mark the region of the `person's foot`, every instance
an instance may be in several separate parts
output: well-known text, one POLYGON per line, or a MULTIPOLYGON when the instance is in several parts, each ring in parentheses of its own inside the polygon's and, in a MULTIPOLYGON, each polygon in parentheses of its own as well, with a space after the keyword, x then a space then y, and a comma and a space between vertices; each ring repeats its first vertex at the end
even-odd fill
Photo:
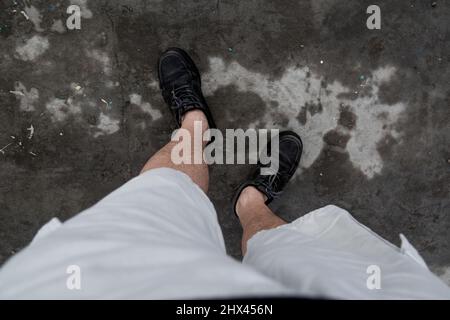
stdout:
POLYGON ((242 183, 235 195, 233 202, 233 209, 235 214, 237 215, 236 207, 241 196, 249 191, 254 192, 253 188, 259 191, 263 196, 264 202, 267 205, 280 196, 283 190, 296 171, 299 164, 303 149, 303 145, 300 137, 295 133, 291 131, 284 131, 279 134, 279 168, 277 172, 272 175, 261 175, 261 170, 262 165, 258 163, 258 168, 252 175, 250 179, 242 183))
POLYGON ((208 121, 209 128, 215 128, 215 124, 211 113, 202 93, 201 86, 201 79, 200 74, 194 62, 184 50, 177 48, 169 48, 159 57, 158 68, 159 82, 163 97, 165 101, 171 109, 179 128, 180 127, 184 116, 187 112, 194 110, 201 110, 205 115, 208 121))

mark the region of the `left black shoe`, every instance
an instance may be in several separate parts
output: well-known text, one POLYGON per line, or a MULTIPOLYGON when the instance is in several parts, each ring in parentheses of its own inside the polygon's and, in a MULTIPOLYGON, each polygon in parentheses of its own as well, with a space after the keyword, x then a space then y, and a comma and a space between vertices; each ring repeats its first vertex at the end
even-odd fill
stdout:
MULTIPOLYGON (((263 166, 259 163, 257 168, 250 178, 243 182, 235 194, 233 201, 233 211, 237 217, 236 208, 237 202, 242 191, 247 187, 252 186, 261 192, 267 199, 265 203, 267 205, 280 196, 283 190, 295 173, 299 165, 303 149, 303 145, 300 137, 295 132, 289 131, 284 131, 279 134, 279 166, 278 171, 270 175, 261 175, 261 169, 263 166)), ((267 147, 270 154, 270 141, 267 147)))
POLYGON ((209 128, 216 128, 212 115, 201 90, 201 76, 195 64, 188 54, 184 50, 177 48, 169 48, 159 57, 158 68, 159 82, 163 97, 165 101, 171 109, 179 128, 180 127, 184 114, 192 110, 201 110, 205 115, 209 124, 209 128))

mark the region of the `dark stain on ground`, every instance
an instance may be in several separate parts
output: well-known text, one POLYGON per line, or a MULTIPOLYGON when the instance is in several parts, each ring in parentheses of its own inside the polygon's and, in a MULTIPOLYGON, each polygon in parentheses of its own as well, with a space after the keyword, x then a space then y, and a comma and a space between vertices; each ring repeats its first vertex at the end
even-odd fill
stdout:
POLYGON ((347 144, 350 138, 350 136, 345 134, 343 134, 336 130, 333 130, 326 133, 323 139, 326 144, 330 146, 333 146, 341 148, 341 150, 345 150, 347 144))
POLYGON ((323 107, 321 102, 319 98, 316 103, 309 102, 304 105, 297 116, 297 120, 303 125, 305 125, 307 121, 308 117, 308 112, 310 115, 310 117, 323 112, 323 107))
POLYGON ((341 104, 340 107, 340 116, 338 122, 338 124, 350 130, 354 129, 356 124, 357 118, 356 114, 351 111, 351 107, 347 105, 341 104))
POLYGON ((276 113, 272 113, 271 117, 273 120, 272 126, 276 127, 280 129, 285 129, 288 127, 289 121, 290 120, 288 116, 282 113, 278 112, 276 113))
POLYGON ((215 106, 212 112, 216 120, 216 123, 219 129, 234 128, 240 128, 247 129, 251 123, 263 117, 269 110, 264 101, 256 94, 248 92, 241 92, 233 85, 220 88, 213 95, 208 98, 208 102, 211 106, 215 106), (252 110, 252 116, 249 115, 248 110, 252 110))

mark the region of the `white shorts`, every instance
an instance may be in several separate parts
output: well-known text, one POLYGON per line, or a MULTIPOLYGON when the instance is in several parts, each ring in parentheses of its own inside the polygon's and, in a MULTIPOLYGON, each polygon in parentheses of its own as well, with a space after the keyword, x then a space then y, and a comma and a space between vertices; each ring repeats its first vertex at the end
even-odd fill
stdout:
POLYGON ((156 169, 133 179, 89 209, 61 225, 57 219, 44 226, 30 245, 7 262, 0 271, 0 299, 144 299, 276 297, 317 297, 350 299, 397 298, 450 298, 450 289, 429 271, 422 259, 404 237, 401 250, 387 242, 353 219, 349 213, 334 206, 328 206, 308 214, 290 224, 256 234, 248 243, 248 252, 242 263, 226 255, 224 242, 213 205, 204 193, 185 174, 169 169, 156 169))

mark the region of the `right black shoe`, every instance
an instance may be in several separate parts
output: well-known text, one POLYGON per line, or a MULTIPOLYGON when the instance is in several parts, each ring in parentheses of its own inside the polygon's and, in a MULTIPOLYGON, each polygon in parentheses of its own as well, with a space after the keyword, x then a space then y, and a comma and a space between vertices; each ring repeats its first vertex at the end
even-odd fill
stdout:
POLYGON ((184 114, 192 110, 201 110, 205 115, 209 124, 209 128, 216 128, 212 115, 203 95, 201 88, 201 79, 200 74, 194 62, 184 50, 177 48, 170 48, 161 55, 158 64, 158 70, 159 82, 163 97, 165 101, 170 107, 177 123, 180 128, 184 114))
MULTIPOLYGON (((280 196, 283 190, 293 176, 297 169, 300 161, 303 149, 303 145, 300 137, 295 132, 289 131, 284 131, 279 134, 279 166, 278 171, 270 175, 261 175, 262 164, 258 163, 258 167, 248 180, 241 184, 233 199, 233 211, 237 217, 236 208, 237 202, 242 191, 249 186, 253 186, 267 197, 266 204, 268 204, 280 196)), ((270 155, 270 142, 267 147, 270 155)))

